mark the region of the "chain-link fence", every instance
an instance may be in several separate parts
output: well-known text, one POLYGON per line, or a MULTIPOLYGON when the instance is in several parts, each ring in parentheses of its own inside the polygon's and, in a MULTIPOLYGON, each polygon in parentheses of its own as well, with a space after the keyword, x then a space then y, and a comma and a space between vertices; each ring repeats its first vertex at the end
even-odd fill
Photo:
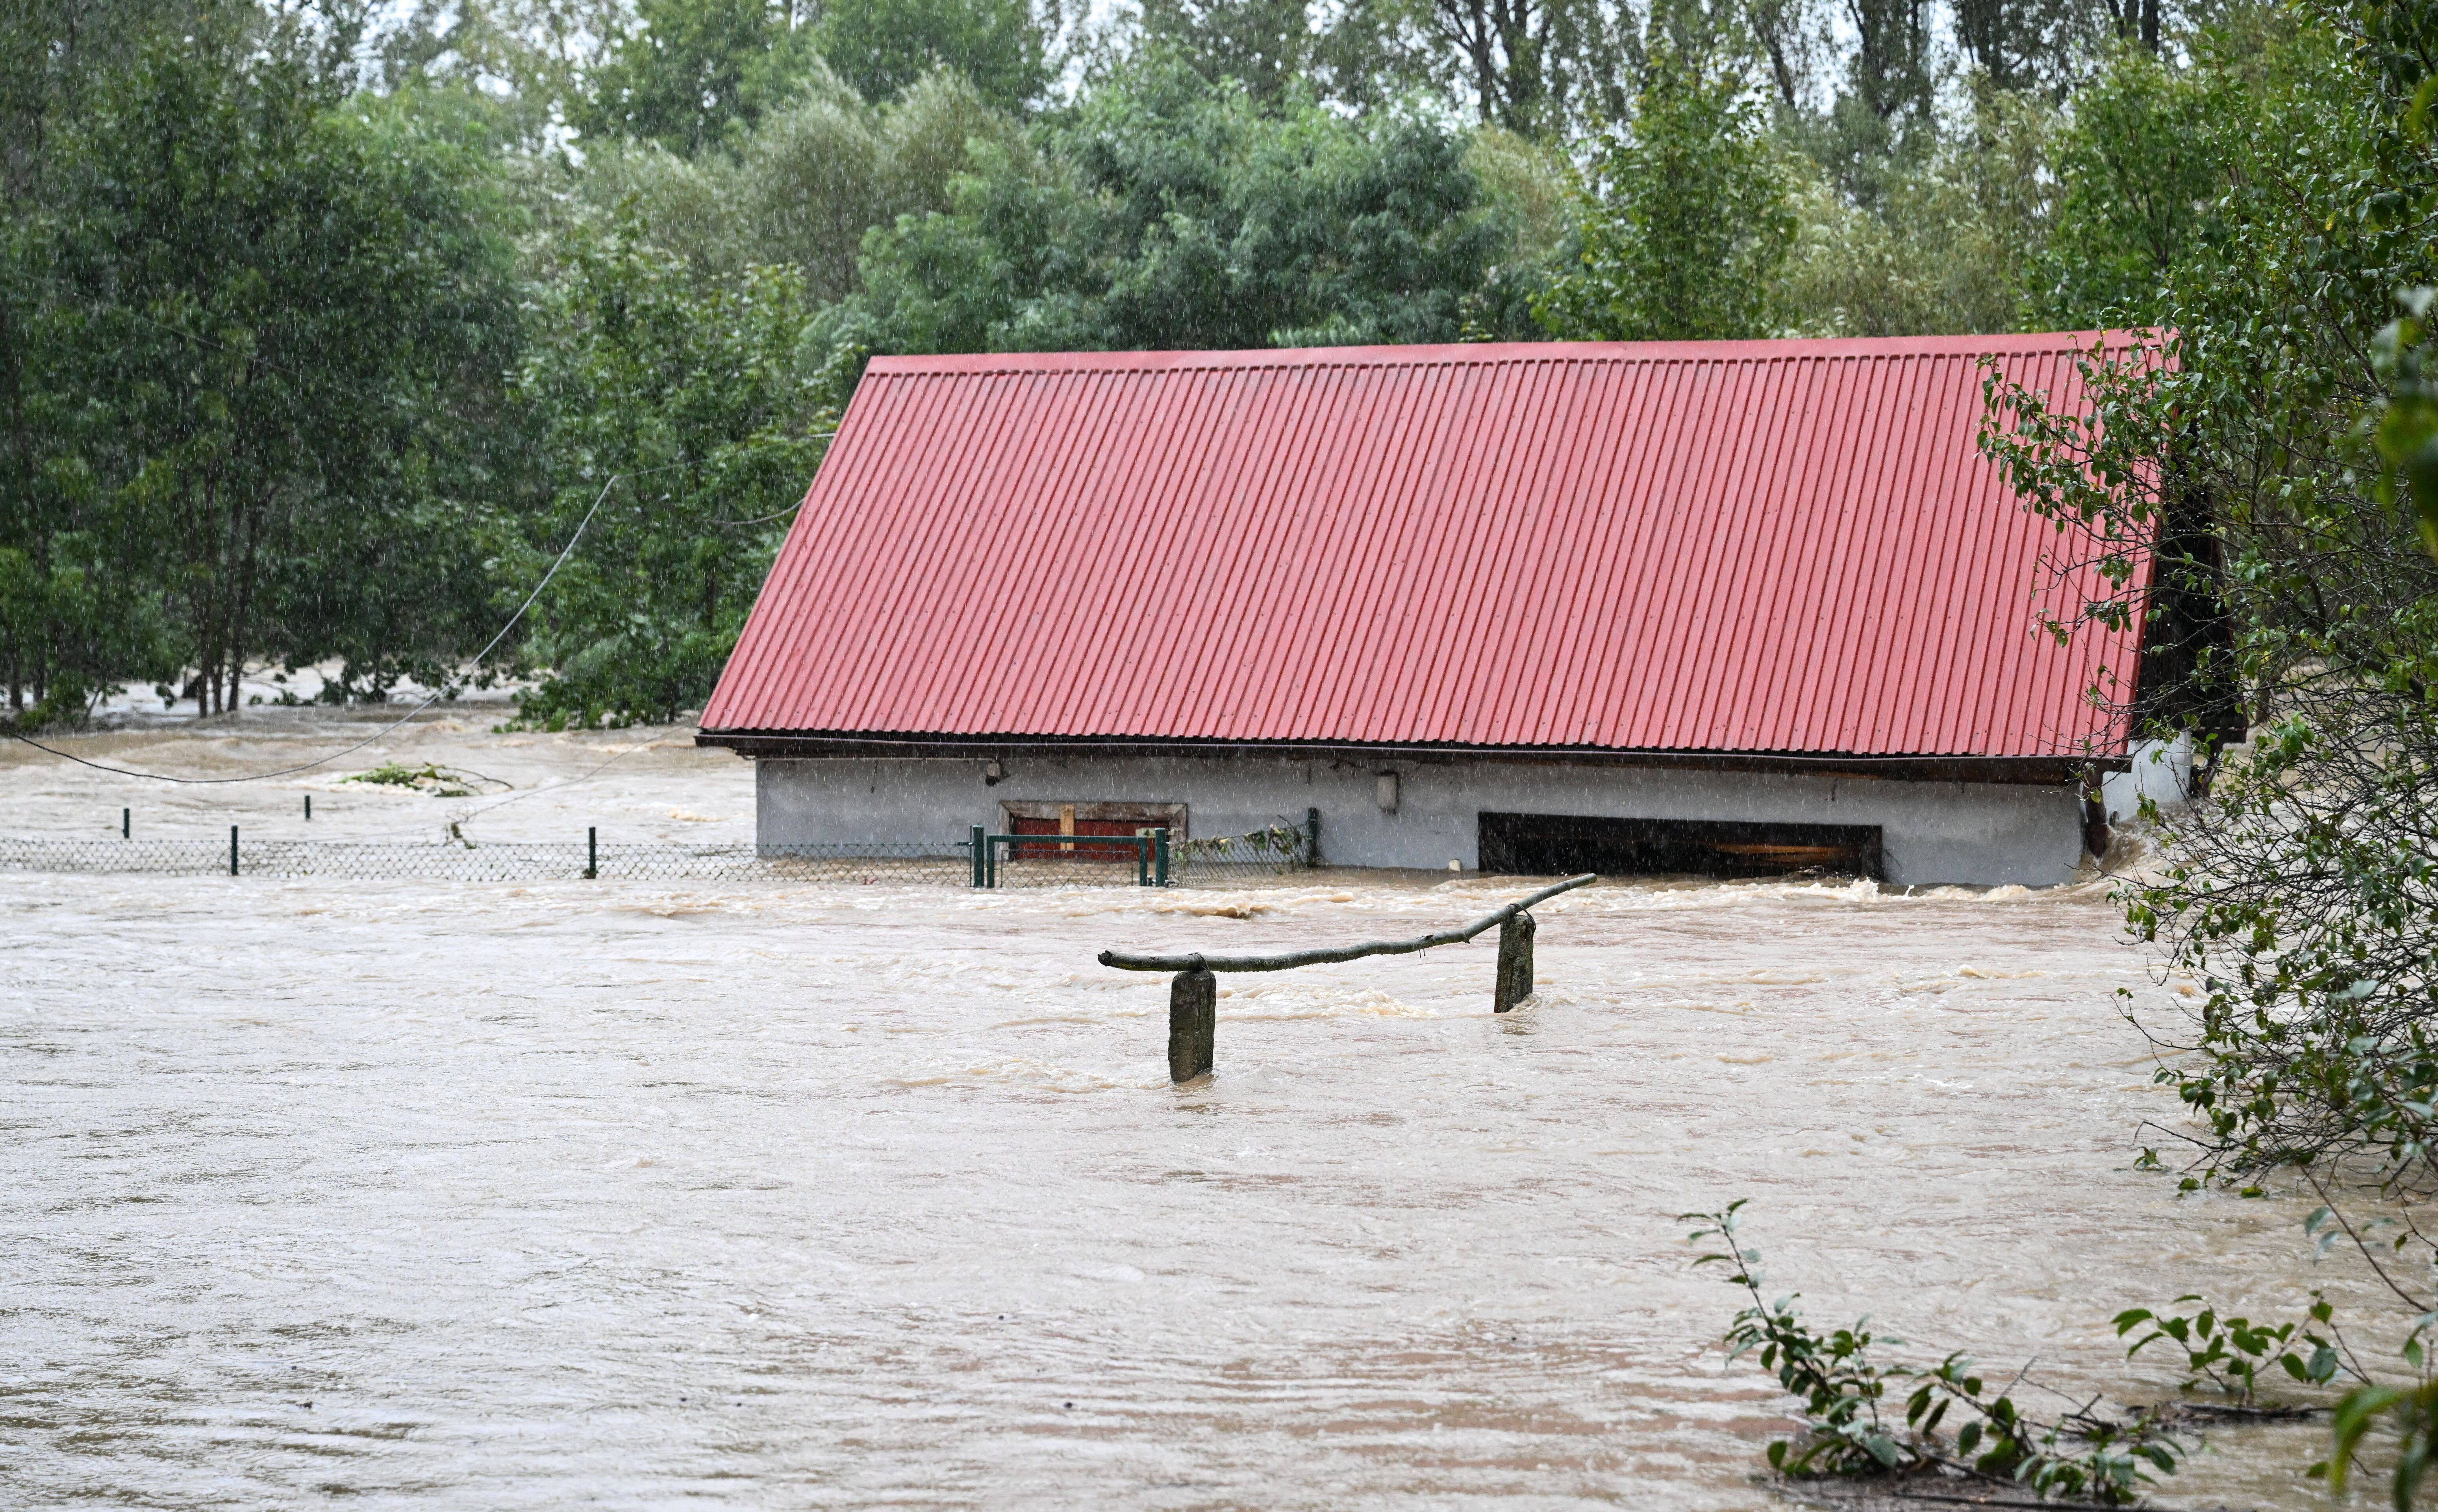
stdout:
POLYGON ((1034 832, 993 835, 978 827, 963 848, 968 855, 976 843, 989 846, 985 885, 999 887, 1076 886, 1139 886, 1163 872, 1174 885, 1228 887, 1291 876, 1314 867, 1314 827, 1279 824, 1257 832, 1171 842, 1165 830, 1139 829, 1133 836, 1034 832))
MULTIPOLYGON (((897 882, 970 887, 974 874, 968 842, 784 845, 555 842, 452 843, 313 841, 248 838, 234 834, 229 839, 62 839, 0 837, 0 870, 19 871, 313 877, 340 880, 423 880, 463 882, 531 882, 583 879, 665 881, 897 882)), ((1061 855, 1052 845, 1025 845, 1001 857, 995 878, 998 887, 1135 887, 1139 879, 1132 856, 1061 855)), ((1291 874, 1307 865, 1300 855, 1188 849, 1172 863, 1172 879, 1187 886, 1234 886, 1291 874)))
POLYGON ((970 883, 970 863, 955 845, 909 844, 766 847, 739 844, 539 842, 467 843, 307 841, 232 837, 228 840, 68 840, 0 838, 0 869, 40 871, 256 875, 342 879, 521 882, 594 878, 662 881, 739 879, 867 881, 934 880, 950 885, 970 883))
POLYGON ((1241 835, 1226 835, 1182 841, 1173 848, 1171 862, 1173 873, 1216 880, 1276 875, 1302 870, 1316 866, 1317 814, 1307 826, 1281 823, 1241 835))

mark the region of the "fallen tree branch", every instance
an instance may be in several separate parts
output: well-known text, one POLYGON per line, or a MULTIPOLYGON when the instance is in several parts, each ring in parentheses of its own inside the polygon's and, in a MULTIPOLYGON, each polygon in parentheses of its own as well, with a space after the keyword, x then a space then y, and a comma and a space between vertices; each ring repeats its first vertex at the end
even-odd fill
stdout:
POLYGON ((1467 941, 1547 899, 1597 880, 1597 875, 1587 873, 1564 880, 1500 907, 1471 924, 1405 941, 1369 942, 1260 956, 1211 957, 1199 954, 1148 955, 1104 950, 1097 958, 1103 965, 1124 970, 1168 973, 1205 971, 1213 973, 1279 971, 1309 965, 1348 961, 1378 955, 1404 954, 1467 941))

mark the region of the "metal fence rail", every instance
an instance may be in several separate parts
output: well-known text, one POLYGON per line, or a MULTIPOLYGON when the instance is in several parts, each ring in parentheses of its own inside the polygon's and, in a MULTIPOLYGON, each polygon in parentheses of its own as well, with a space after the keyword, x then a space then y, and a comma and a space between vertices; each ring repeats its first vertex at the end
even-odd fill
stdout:
MULTIPOLYGON (((533 882, 577 879, 894 883, 969 888, 974 874, 966 842, 785 845, 569 842, 368 842, 262 839, 234 835, 225 839, 65 839, 0 836, 0 870, 71 873, 261 876, 379 881, 533 882)), ((1136 887, 1139 868, 1135 857, 1059 853, 1051 846, 1022 845, 1000 856, 995 883, 1000 888, 1136 887)), ((1303 869, 1299 859, 1187 853, 1175 859, 1171 878, 1187 886, 1228 887, 1281 876, 1303 869)))

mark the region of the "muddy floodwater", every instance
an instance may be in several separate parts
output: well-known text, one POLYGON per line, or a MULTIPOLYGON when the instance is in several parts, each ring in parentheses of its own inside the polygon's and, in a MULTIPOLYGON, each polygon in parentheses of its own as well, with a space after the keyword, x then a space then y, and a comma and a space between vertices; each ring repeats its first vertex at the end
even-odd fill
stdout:
MULTIPOLYGON (((0 1506, 526 1508, 530 1507, 1754 1508, 1781 1504, 1758 1471, 1782 1399, 1716 1345, 1738 1297, 1690 1262, 1680 1212, 1744 1198, 1767 1274, 1824 1322, 1869 1310, 1911 1360, 1969 1346, 1988 1368, 2140 1401, 2164 1394, 2164 1363, 2126 1365, 2108 1319, 2189 1291, 2273 1312, 2315 1288, 2363 1298, 2357 1264, 2308 1257, 2305 1195, 2178 1195, 2174 1177, 2128 1169, 2175 1106, 2113 994, 2163 1015, 2172 994, 2122 942, 2104 888, 1890 894, 1866 884, 1604 883, 1540 910, 1538 998, 1512 1016, 1489 1012, 1493 941, 1222 983, 1215 1078, 1176 1089, 1164 1070, 1165 981, 1098 967, 1104 945, 1236 950, 1413 934, 1472 917, 1523 888, 1510 879, 1320 874, 1244 889, 972 891, 929 886, 359 883, 1 872, 0 1506)), ((472 833, 750 835, 751 768, 673 736, 499 737, 466 719, 349 758, 459 761, 525 796, 472 833)), ((16 749, 0 757, 12 833, 115 835, 125 804, 156 833, 208 834, 236 811, 271 835, 309 789, 320 835, 435 831, 452 800, 348 789, 327 771, 237 792, 147 789, 16 749)), ((2324 1506, 2302 1475, 2323 1430, 2222 1433, 2160 1498, 2173 1505, 2324 1506)), ((304 723, 253 740, 123 737, 74 748, 189 772, 266 764, 327 733, 304 723)))

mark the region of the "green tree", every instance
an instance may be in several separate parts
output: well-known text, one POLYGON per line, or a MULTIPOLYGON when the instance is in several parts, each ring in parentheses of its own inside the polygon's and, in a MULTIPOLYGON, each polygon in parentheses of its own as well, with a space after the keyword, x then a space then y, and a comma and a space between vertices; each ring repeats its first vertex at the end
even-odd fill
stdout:
POLYGON ((589 134, 655 141, 679 153, 692 153, 722 140, 732 124, 747 125, 794 95, 812 61, 808 37, 773 0, 638 0, 635 25, 620 34, 571 113, 571 123, 589 134))
POLYGON ((791 263, 802 269, 808 297, 820 305, 841 299, 857 288, 858 251, 866 231, 903 216, 946 210, 950 179, 974 169, 978 146, 1027 155, 1024 129, 1014 117, 992 110, 964 79, 945 70, 928 75, 892 101, 870 107, 817 62, 802 98, 765 115, 725 150, 680 157, 655 143, 603 148, 574 171, 573 199, 578 216, 609 216, 626 205, 629 222, 654 246, 680 256, 698 279, 733 284, 751 265, 791 263))
POLYGON ((471 106, 494 119, 503 137, 514 143, 520 156, 546 149, 561 125, 579 123, 593 102, 585 81, 598 77, 630 29, 633 18, 628 0, 413 0, 412 6, 379 7, 382 22, 365 50, 365 87, 383 96, 420 87, 422 99, 462 109, 471 106))
POLYGON ((1952 14, 1957 45, 1988 86, 2001 91, 2059 92, 2073 81, 2080 28, 2074 0, 1954 0, 1952 14))
POLYGON ((995 148, 953 185, 948 213, 903 218, 867 241, 864 291, 833 320, 833 339, 881 351, 1226 348, 1282 344, 1448 341, 1459 336, 1465 303, 1507 244, 1510 229, 1482 204, 1459 138, 1422 119, 1350 120, 1302 98, 1265 112, 1235 81, 1210 82, 1181 63, 1143 63, 1086 97, 1070 122, 1045 130, 1031 158, 995 148))
POLYGON ((1787 173, 1767 135, 1760 109, 1740 79, 1662 47, 1653 51, 1630 128, 1596 137, 1579 196, 1579 252, 1576 262, 1533 303, 1533 313, 1546 330, 1560 339, 1624 341, 1736 339, 1762 334, 1769 284, 1795 235, 1787 173))
POLYGON ((1163 56, 1183 62, 1208 80, 1235 79, 1256 102, 1271 105, 1300 95, 1357 114, 1398 106, 1413 98, 1442 99, 1459 87, 1460 72, 1413 0, 1348 0, 1316 9, 1294 0, 1142 0, 1136 27, 1122 44, 1130 56, 1163 56))
POLYGON ((2376 3, 2318 12, 2259 60, 2219 61, 2204 50, 2193 79, 2206 150, 2225 170, 2205 231, 2165 264, 2158 336, 2146 347, 2089 362, 2090 404, 2059 413, 2038 393, 2002 387, 1988 444, 2026 499, 2071 532, 2117 586, 2082 611, 2097 621, 2148 617, 2143 666, 2111 669, 2145 733, 2190 732, 2201 743, 2208 791, 2186 809, 2160 816, 2166 865, 2126 889, 2129 926, 2204 989, 2162 1073, 2208 1131, 2200 1156, 2217 1175, 2357 1157, 2394 1185, 2425 1187, 2438 1170, 2438 1001, 2430 990, 2438 945, 2431 796, 2438 788, 2438 567, 2424 551, 2412 503, 2381 485, 2359 431, 2383 413, 2397 354, 2372 338, 2394 316, 2396 291, 2438 282, 2438 158, 2411 122, 2438 60, 2417 5, 2376 3))
POLYGON ((1419 26, 1441 55, 1443 74, 1466 96, 1479 121, 1529 136, 1546 137, 1571 132, 1590 118, 1621 116, 1626 102, 1616 82, 1625 77, 1634 51, 1634 18, 1624 8, 1591 0, 1430 0, 1415 7, 1419 26))
POLYGON ((173 0, 116 0, 102 6, 83 0, 9 0, 0 30, 0 187, 13 197, 36 192, 53 162, 62 128, 89 110, 96 90, 132 65, 145 40, 170 22, 184 9, 173 0))
POLYGON ((1140 24, 1143 42, 1152 49, 1181 60, 1209 80, 1236 79, 1256 101, 1274 101, 1309 76, 1318 37, 1305 0, 1143 0, 1140 24))
POLYGON ((1479 289, 1465 298, 1464 337, 1468 340, 1540 340, 1546 334, 1532 317, 1532 304, 1555 278, 1575 263, 1578 244, 1570 167, 1562 151, 1496 128, 1481 128, 1471 132, 1463 162, 1479 185, 1481 202, 1507 237, 1503 252, 1487 271, 1479 289))
POLYGON ((2151 325, 2163 316, 2176 266, 2201 233, 2206 216, 2227 185, 2220 143, 2226 108, 2246 112, 2223 73, 2208 76, 2171 65, 2138 45, 2115 48, 2105 70, 2074 97, 2071 123, 2061 134, 2054 173, 2061 190, 2053 227, 2033 271, 2035 319, 2057 328, 2088 328, 2102 325, 2151 325))
POLYGON ((826 111, 817 103, 775 118, 748 144, 740 162, 741 209, 758 260, 800 264, 813 297, 823 304, 844 297, 857 285, 860 249, 867 231, 905 216, 946 211, 951 203, 951 184, 994 153, 1021 167, 1031 161, 1031 149, 1019 120, 990 106, 963 76, 943 69, 925 76, 885 104, 861 111, 826 111))
POLYGON ((1887 178, 1919 160, 1934 126, 1935 80, 1929 0, 1846 0, 1845 18, 1857 42, 1846 61, 1845 79, 1824 120, 1811 133, 1814 155, 1827 167, 1844 193, 1865 208, 1879 209, 1887 178))
MULTIPOLYGON (((504 240, 486 226, 477 151, 426 136, 402 114, 348 98, 348 40, 228 5, 201 10, 182 35, 158 35, 62 138, 52 211, 23 243, 48 273, 31 328, 41 391, 21 396, 44 440, 34 471, 58 530, 24 549, 38 577, 62 582, 55 548, 71 539, 95 543, 84 581, 141 624, 155 611, 175 629, 175 659, 199 670, 205 710, 226 708, 247 661, 346 652, 377 680, 444 656, 468 635, 461 616, 481 610, 483 587, 466 519, 488 463, 514 451, 491 435, 518 328, 504 240)), ((116 671, 141 675, 149 654, 116 671)))
POLYGON ((1799 228, 1771 292, 1773 323, 1791 335, 1866 337, 2013 330, 2023 322, 2032 258, 2046 244, 2053 210, 2052 146, 2058 114, 2037 96, 1983 90, 1970 129, 1944 136, 1924 161, 1887 177, 1876 208, 1863 208, 1839 193, 1824 173, 1800 173, 1793 200, 1799 228))
POLYGON ((814 36, 821 54, 865 99, 875 102, 892 99, 941 68, 950 69, 969 81, 983 100, 1001 110, 1022 110, 1038 98, 1051 81, 1046 31, 1027 0, 825 0, 814 36))
MULTIPOLYGON (((2032 504, 2059 523, 2118 586, 2082 609, 2098 621, 2147 618, 2141 678, 2125 712, 2140 728, 2198 737, 2209 781, 2191 805, 2159 818, 2165 864, 2122 889, 2131 931, 2201 988, 2181 1032, 2161 1033, 2160 1081, 2175 1087, 2203 1132, 2187 1187, 2303 1167, 2331 1207, 2428 1191, 2438 1173, 2438 871, 2432 798, 2438 791, 2438 574, 2412 496, 2428 409, 2413 352, 2417 322, 2391 323, 2399 291, 2414 306, 2438 273, 2438 162, 2427 128, 2438 86, 2438 23, 2418 0, 2364 0, 2295 13, 2296 26, 2258 58, 2215 57, 2208 37, 2192 78, 2206 150, 2224 169, 2223 187, 2200 232, 2164 262, 2158 337, 2129 354, 2087 361, 2088 405, 2058 413, 2040 394, 2000 386, 1988 445, 2032 504)), ((2341 1222, 2404 1305, 2409 1384, 2362 1383, 2338 1403, 2328 1477, 2341 1490, 2365 1433, 2380 1421, 2395 1429, 2392 1504, 2412 1506, 2438 1447, 2438 1396, 2425 1354, 2431 1303, 2411 1279, 2438 1262, 2438 1246, 2408 1212, 2398 1236, 2371 1251, 2358 1220, 2341 1222)), ((2129 258, 2123 282, 2143 292, 2155 265, 2129 258)), ((2131 245, 2162 223, 2134 218, 2131 245)))
POLYGON ((831 415, 821 409, 822 375, 805 370, 801 357, 806 316, 800 279, 789 269, 754 266, 732 286, 705 286, 680 259, 644 244, 631 224, 573 230, 571 258, 545 300, 543 332, 521 370, 521 391, 539 417, 553 486, 547 508, 531 529, 502 540, 504 605, 582 530, 582 538, 540 602, 524 657, 552 676, 520 700, 521 721, 552 728, 662 720, 708 696, 820 456, 831 415))
POLYGON ((123 3, 98 8, 64 0, 16 0, 0 29, 0 663, 11 713, 24 713, 30 696, 37 720, 79 714, 89 695, 126 677, 169 677, 176 667, 159 614, 157 586, 141 572, 115 570, 115 558, 141 559, 140 537, 124 538, 89 474, 62 454, 78 396, 58 382, 62 356, 54 346, 64 315, 55 273, 57 202, 62 192, 62 146, 112 79, 132 64, 147 34, 173 10, 168 4, 123 3))

